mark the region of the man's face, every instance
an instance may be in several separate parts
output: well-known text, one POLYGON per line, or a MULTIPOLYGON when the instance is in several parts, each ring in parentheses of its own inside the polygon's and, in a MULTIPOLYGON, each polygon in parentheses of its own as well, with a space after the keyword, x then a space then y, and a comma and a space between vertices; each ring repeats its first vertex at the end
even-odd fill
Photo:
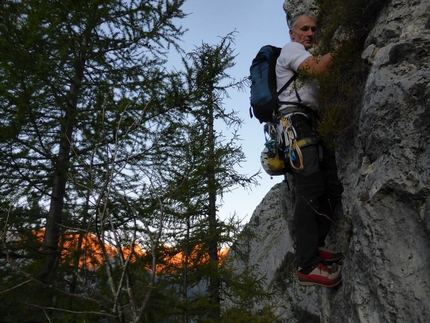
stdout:
POLYGON ((307 15, 302 15, 297 19, 295 24, 293 28, 289 32, 291 38, 293 42, 298 42, 304 45, 306 49, 310 49, 313 45, 315 37, 316 27, 316 21, 310 17, 306 16, 307 15))

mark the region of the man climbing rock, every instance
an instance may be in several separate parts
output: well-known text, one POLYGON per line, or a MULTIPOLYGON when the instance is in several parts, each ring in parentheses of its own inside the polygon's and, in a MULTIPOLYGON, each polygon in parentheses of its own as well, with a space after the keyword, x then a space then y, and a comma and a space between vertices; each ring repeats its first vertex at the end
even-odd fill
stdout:
POLYGON ((315 112, 318 107, 318 86, 315 77, 324 72, 333 65, 331 52, 317 59, 308 51, 314 44, 317 25, 315 16, 308 12, 300 12, 288 19, 291 41, 283 47, 276 65, 277 84, 279 89, 297 72, 299 76, 295 82, 282 92, 279 98, 280 102, 279 113, 281 117, 280 126, 283 130, 289 158, 291 163, 296 190, 296 197, 294 215, 297 248, 296 249, 297 273, 300 285, 319 285, 327 287, 333 287, 339 285, 342 279, 340 268, 332 269, 330 265, 341 260, 344 256, 339 252, 333 252, 324 248, 326 238, 330 229, 335 203, 339 201, 342 191, 342 187, 338 179, 334 155, 319 142, 314 123, 315 112), (295 146, 294 142, 302 144, 295 146))

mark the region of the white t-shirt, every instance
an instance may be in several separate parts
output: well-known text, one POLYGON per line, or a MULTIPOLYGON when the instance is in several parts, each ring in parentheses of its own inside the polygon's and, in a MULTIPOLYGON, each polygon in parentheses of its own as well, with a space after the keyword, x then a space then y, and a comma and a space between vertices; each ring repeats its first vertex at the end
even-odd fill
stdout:
MULTIPOLYGON (((290 42, 283 47, 276 64, 277 86, 277 91, 294 75, 293 70, 297 72, 299 66, 304 60, 313 55, 308 52, 302 44, 297 42, 290 42)), ((300 76, 295 82, 296 89, 301 99, 301 103, 313 109, 317 109, 318 105, 318 92, 319 86, 313 78, 307 77, 302 81, 300 76)), ((280 94, 279 99, 282 102, 298 102, 293 82, 291 85, 280 94)), ((280 110, 281 111, 287 105, 281 105, 280 110)))

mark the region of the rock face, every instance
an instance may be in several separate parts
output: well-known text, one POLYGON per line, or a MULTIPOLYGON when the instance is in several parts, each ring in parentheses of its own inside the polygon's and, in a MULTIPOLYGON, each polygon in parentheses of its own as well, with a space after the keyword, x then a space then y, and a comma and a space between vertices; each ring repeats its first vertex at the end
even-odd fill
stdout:
MULTIPOLYGON (((357 120, 353 130, 339 139, 337 147, 337 160, 340 178, 344 186, 342 209, 329 239, 329 245, 342 249, 346 255, 343 265, 343 285, 333 290, 320 287, 303 287, 298 285, 294 265, 294 229, 292 225, 293 196, 285 183, 276 184, 255 211, 246 229, 248 238, 241 241, 240 246, 248 248, 248 258, 243 262, 236 261, 237 268, 254 266, 257 272, 266 276, 268 287, 280 291, 277 301, 281 322, 374 323, 384 322, 420 323, 430 322, 430 77, 430 2, 426 0, 401 1, 391 0, 383 9, 369 34, 362 53, 362 60, 371 65, 366 84, 363 100, 357 107, 357 120)), ((291 12, 293 7, 316 8, 312 1, 285 1, 284 9, 291 12)))

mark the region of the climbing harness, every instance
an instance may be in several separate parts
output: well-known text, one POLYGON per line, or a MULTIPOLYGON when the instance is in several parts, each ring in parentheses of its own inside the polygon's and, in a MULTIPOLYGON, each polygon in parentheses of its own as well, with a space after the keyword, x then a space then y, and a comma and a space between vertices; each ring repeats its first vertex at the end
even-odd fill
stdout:
POLYGON ((286 160, 290 162, 291 167, 295 170, 300 171, 304 169, 303 155, 300 149, 308 145, 318 144, 317 138, 304 138, 300 140, 297 140, 297 134, 292 122, 292 117, 296 115, 300 115, 304 116, 309 119, 308 114, 301 112, 293 112, 281 117, 283 129, 283 138, 285 147, 284 151, 286 160), (298 166, 296 164, 298 160, 298 166))
POLYGON ((300 115, 310 119, 307 113, 299 111, 294 111, 278 117, 278 122, 274 123, 270 122, 264 124, 264 133, 266 141, 265 146, 261 154, 260 159, 263 168, 270 176, 285 175, 287 172, 292 173, 293 169, 299 171, 304 169, 304 163, 301 148, 310 145, 318 145, 318 141, 317 137, 311 137, 298 140, 296 130, 293 125, 292 118, 294 116, 300 115), (289 168, 288 161, 291 166, 289 168))

